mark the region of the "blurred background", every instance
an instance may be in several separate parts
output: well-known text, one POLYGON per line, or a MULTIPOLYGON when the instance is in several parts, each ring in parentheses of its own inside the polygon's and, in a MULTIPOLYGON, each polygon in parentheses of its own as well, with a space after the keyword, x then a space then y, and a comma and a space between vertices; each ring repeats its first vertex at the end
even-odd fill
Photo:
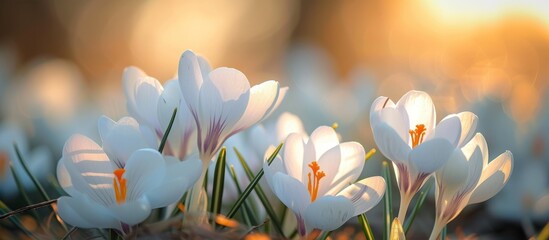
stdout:
MULTIPOLYGON (((389 96, 395 101, 411 89, 427 91, 432 96, 437 108, 437 121, 449 113, 471 110, 480 117, 478 130, 487 138, 491 160, 505 150, 513 151, 516 164, 508 186, 488 204, 470 207, 448 228, 451 233, 459 232, 497 238, 527 236, 543 227, 549 218, 549 106, 548 86, 549 80, 549 1, 543 0, 446 0, 296 1, 292 0, 262 1, 247 0, 229 1, 168 0, 108 1, 58 1, 23 0, 0 2, 0 120, 1 124, 0 141, 0 172, 8 169, 14 134, 3 130, 16 128, 28 146, 29 157, 35 149, 48 148, 50 158, 31 161, 51 163, 38 168, 51 179, 64 142, 70 135, 77 132, 97 136, 95 124, 98 116, 103 114, 116 119, 126 114, 121 78, 124 67, 134 65, 163 82, 175 77, 180 54, 188 48, 205 57, 214 67, 227 66, 240 69, 253 84, 274 78, 292 89, 278 112, 289 111, 301 117, 307 130, 337 122, 343 140, 359 140, 367 149, 375 147, 368 121, 370 104, 378 95, 389 96)), ((432 225, 432 206, 428 206, 411 234, 417 237, 429 233, 432 225)), ((376 154, 363 175, 378 174, 382 154, 376 154)), ((0 196, 7 201, 18 198, 17 193, 5 190, 0 196)), ((6 174, 0 174, 0 180, 8 178, 6 174)))

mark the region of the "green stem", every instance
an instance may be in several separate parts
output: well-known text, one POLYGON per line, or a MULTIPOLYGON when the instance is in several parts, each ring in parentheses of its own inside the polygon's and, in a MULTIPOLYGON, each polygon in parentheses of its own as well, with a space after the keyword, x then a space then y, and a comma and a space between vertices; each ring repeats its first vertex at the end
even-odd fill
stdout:
POLYGON ((374 240, 374 236, 371 228, 367 219, 366 215, 364 213, 357 216, 358 220, 363 230, 365 236, 367 240, 374 240))

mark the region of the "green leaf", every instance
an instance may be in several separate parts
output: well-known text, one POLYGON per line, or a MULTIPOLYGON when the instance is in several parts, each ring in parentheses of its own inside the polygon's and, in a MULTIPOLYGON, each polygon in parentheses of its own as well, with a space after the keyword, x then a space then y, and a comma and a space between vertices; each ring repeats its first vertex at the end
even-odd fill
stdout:
POLYGON ((392 201, 392 179, 391 170, 388 162, 387 161, 383 161, 382 166, 382 172, 386 182, 386 186, 387 186, 384 198, 384 210, 385 222, 384 226, 385 228, 384 235, 384 239, 389 239, 390 235, 391 226, 393 218, 392 201))
POLYGON ((410 212, 410 217, 407 218, 404 225, 404 231, 406 234, 409 230, 417 214, 423 205, 427 196, 433 185, 433 180, 428 180, 428 181, 422 189, 411 213, 410 212))
POLYGON ((361 226, 364 233, 366 239, 369 240, 374 240, 374 236, 368 221, 366 216, 364 213, 357 216, 359 223, 361 226))
POLYGON ((176 117, 177 112, 177 108, 175 108, 171 117, 170 121, 164 134, 161 140, 161 142, 158 149, 159 152, 162 153, 168 138, 170 132, 176 117))
MULTIPOLYGON (((262 168, 251 182, 246 188, 237 200, 227 215, 228 218, 232 218, 241 206, 245 200, 258 183, 261 178, 264 174, 264 172, 262 168)), ((283 145, 283 143, 281 143, 275 150, 267 160, 268 164, 271 164, 272 162, 278 154, 283 145)))
MULTIPOLYGON (((269 200, 261 186, 259 184, 255 186, 255 190, 260 200, 271 220, 271 221, 281 236, 285 236, 281 226, 280 221, 276 215, 275 211, 272 206, 272 205, 269 200)), ((246 174, 250 181, 254 179, 255 177, 244 158, 239 151, 235 148, 233 148, 246 174)))
MULTIPOLYGON (((252 210, 249 205, 249 204, 246 200, 243 204, 244 212, 243 210, 242 215, 246 222, 249 226, 254 226, 258 224, 256 219, 255 218, 252 210)), ((229 171, 234 182, 237 188, 237 191, 240 196, 242 194, 242 190, 234 169, 234 166, 231 165, 229 168, 229 171)))
POLYGON ((17 145, 17 144, 14 143, 14 148, 17 156, 25 171, 31 179, 36 188, 37 188, 42 196, 45 200, 50 200, 49 196, 48 195, 42 186, 39 182, 34 176, 29 169, 28 166, 24 160, 20 151, 17 145))
MULTIPOLYGON (((212 200, 210 208, 210 212, 215 215, 217 215, 220 213, 222 202, 225 175, 226 155, 226 149, 222 148, 219 153, 215 168, 213 183, 212 197, 211 198, 212 200)), ((215 221, 214 224, 215 226, 215 221)))

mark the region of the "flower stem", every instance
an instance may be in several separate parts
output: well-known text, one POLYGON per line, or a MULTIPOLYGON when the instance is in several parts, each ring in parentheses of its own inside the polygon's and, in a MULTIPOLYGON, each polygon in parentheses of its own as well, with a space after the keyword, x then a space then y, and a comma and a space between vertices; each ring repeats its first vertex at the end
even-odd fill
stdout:
POLYGON ((435 220, 435 224, 434 226, 431 234, 429 238, 429 240, 436 240, 437 238, 440 234, 445 225, 446 224, 442 224, 438 219, 435 220))
POLYGON ((203 190, 203 185, 207 170, 208 170, 208 165, 209 161, 201 161, 203 162, 201 175, 195 184, 191 191, 187 196, 186 204, 187 206, 187 213, 185 219, 187 223, 191 223, 198 224, 203 223, 205 220, 206 211, 204 203, 201 203, 201 199, 200 197, 203 190))
POLYGON ((400 222, 404 223, 404 222, 408 208, 412 198, 406 194, 401 194, 400 204, 398 218, 400 222))

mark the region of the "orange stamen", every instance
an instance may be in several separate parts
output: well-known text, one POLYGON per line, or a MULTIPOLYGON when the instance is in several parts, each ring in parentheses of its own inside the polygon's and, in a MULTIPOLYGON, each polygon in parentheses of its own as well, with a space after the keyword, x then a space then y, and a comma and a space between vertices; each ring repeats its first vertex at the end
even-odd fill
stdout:
POLYGON ((126 193, 127 189, 126 188, 126 184, 127 180, 121 176, 125 173, 125 169, 121 168, 114 170, 113 173, 115 176, 113 179, 113 185, 117 204, 125 203, 126 199, 126 193))
POLYGON ((5 152, 0 151, 0 180, 4 180, 7 176, 7 174, 10 164, 9 158, 7 153, 5 152))
POLYGON ((423 142, 424 134, 425 136, 426 129, 424 124, 420 124, 416 125, 416 130, 409 130, 409 133, 411 137, 412 143, 412 148, 414 148, 423 142))
POLYGON ((314 202, 316 199, 318 194, 319 184, 321 179, 327 175, 322 171, 319 171, 320 167, 316 161, 312 161, 308 166, 312 169, 312 174, 308 172, 308 190, 310 194, 311 198, 311 202, 314 202), (313 177, 312 181, 311 179, 311 174, 313 177))

